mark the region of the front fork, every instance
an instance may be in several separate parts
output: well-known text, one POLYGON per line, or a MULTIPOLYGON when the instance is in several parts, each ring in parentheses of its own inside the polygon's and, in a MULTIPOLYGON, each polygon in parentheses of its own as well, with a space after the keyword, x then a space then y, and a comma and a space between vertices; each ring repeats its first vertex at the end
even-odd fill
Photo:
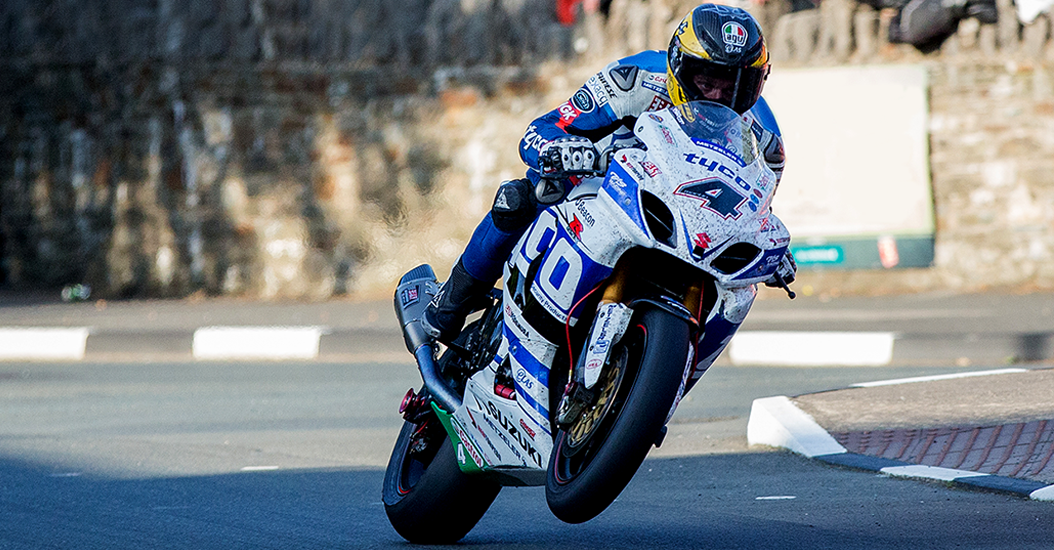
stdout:
MULTIPOLYGON (((601 298, 583 351, 568 378, 569 382, 558 406, 555 422, 558 427, 565 428, 575 420, 596 398, 594 388, 609 360, 612 349, 624 334, 632 319, 635 306, 646 303, 664 309, 685 320, 693 327, 700 327, 700 322, 703 285, 701 281, 690 284, 682 301, 668 297, 632 299, 626 292, 632 268, 628 263, 619 263, 611 275, 605 282, 601 298)), ((691 357, 686 372, 694 362, 691 357)))

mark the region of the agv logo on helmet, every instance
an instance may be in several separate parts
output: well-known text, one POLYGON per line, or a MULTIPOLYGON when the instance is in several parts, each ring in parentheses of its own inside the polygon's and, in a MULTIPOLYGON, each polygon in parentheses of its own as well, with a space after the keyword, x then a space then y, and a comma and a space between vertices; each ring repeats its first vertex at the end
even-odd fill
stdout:
POLYGON ((733 21, 729 21, 724 24, 722 28, 726 52, 733 52, 740 51, 747 41, 747 30, 741 25, 733 21))

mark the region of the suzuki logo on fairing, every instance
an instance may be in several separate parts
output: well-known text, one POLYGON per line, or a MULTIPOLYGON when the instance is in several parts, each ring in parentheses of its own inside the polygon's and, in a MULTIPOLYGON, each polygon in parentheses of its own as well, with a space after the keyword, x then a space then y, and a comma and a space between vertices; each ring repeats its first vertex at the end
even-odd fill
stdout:
POLYGON ((584 230, 583 225, 576 215, 573 215, 573 219, 568 225, 569 229, 571 233, 576 239, 581 240, 581 232, 584 230))
POLYGON ((499 422, 502 428, 510 434, 523 449, 527 451, 529 457, 541 468, 542 462, 541 457, 537 450, 531 445, 531 441, 506 417, 502 414, 500 409, 490 401, 487 401, 485 408, 488 413, 499 422))

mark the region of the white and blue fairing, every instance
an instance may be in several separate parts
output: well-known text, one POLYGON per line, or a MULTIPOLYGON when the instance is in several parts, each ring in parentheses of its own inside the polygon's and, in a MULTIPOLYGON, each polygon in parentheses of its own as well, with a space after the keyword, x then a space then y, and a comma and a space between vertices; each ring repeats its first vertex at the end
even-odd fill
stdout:
POLYGON ((547 462, 551 446, 549 375, 551 368, 570 368, 552 364, 568 327, 577 324, 583 299, 610 275, 618 259, 632 247, 659 249, 714 276, 718 293, 713 310, 708 312, 686 375, 686 390, 715 361, 749 311, 756 292, 754 285, 771 277, 789 244, 789 232, 769 210, 777 179, 759 156, 754 119, 713 103, 696 102, 644 115, 639 118, 634 132, 647 148, 621 149, 614 154, 605 177, 587 179, 563 202, 545 210, 519 241, 504 268, 502 347, 489 368, 470 378, 463 407, 454 414, 470 435, 477 432, 489 441, 476 447, 484 462, 494 467, 531 468, 547 462), (517 393, 510 399, 493 394, 494 373, 508 360, 517 393))

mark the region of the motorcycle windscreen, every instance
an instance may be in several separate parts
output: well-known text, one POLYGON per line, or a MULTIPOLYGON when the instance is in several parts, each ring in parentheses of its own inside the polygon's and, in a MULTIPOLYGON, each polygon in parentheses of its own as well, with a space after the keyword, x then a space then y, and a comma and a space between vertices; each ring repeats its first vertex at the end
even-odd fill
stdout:
POLYGON ((741 115, 723 105, 707 101, 693 101, 671 109, 678 124, 696 145, 714 150, 737 161, 742 166, 746 166, 754 162, 759 156, 759 148, 756 136, 752 130, 752 118, 747 115, 741 115))

